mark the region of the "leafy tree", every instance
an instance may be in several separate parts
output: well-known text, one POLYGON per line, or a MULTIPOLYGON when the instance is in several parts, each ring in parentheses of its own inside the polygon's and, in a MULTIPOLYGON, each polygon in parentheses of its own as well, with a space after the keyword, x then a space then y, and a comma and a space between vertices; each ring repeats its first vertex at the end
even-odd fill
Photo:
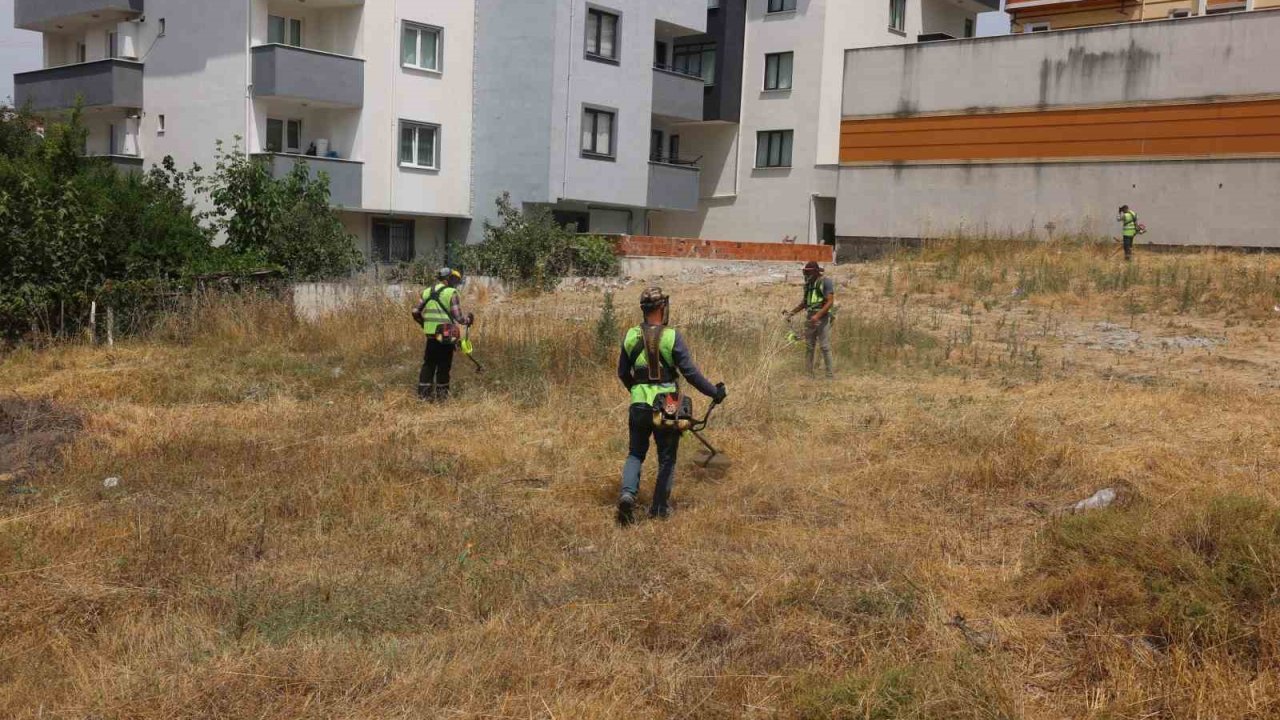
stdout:
POLYGON ((285 178, 274 179, 268 165, 245 155, 236 149, 226 153, 220 144, 214 177, 209 181, 208 191, 213 204, 214 227, 225 235, 227 248, 234 254, 258 256, 293 279, 323 279, 348 275, 365 263, 352 235, 346 232, 331 206, 328 179, 323 172, 313 180, 305 163, 299 161, 285 178))
POLYGON ((539 205, 525 212, 513 205, 508 192, 496 199, 498 224, 484 222, 484 242, 465 248, 462 253, 463 263, 471 272, 499 277, 511 286, 551 291, 576 268, 589 274, 616 274, 618 265, 610 241, 596 237, 580 237, 567 226, 556 225, 550 209, 539 205), (579 255, 585 257, 585 262, 578 262, 579 255))

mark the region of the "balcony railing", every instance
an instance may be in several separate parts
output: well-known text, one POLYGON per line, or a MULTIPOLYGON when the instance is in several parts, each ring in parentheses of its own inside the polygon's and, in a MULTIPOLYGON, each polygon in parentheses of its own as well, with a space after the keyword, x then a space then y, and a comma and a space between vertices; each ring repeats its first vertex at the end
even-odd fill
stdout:
POLYGON ((276 97, 306 101, 329 107, 362 107, 364 100, 364 61, 358 58, 299 47, 277 44, 269 44, 252 48, 254 95, 260 97, 276 97))
POLYGON ((79 101, 86 107, 139 108, 143 106, 143 63, 119 59, 109 59, 92 62, 80 63, 15 74, 15 107, 29 106, 35 111, 49 111, 70 109, 79 101))
POLYGON ((272 177, 281 178, 289 175, 297 164, 306 163, 310 177, 314 178, 323 171, 329 178, 330 201, 333 206, 354 209, 362 206, 363 162, 334 158, 271 152, 255 153, 253 157, 269 164, 272 177))
POLYGON ((695 165, 682 165, 665 162, 650 162, 649 169, 648 198, 647 206, 652 209, 692 211, 697 210, 700 193, 700 169, 695 165))
POLYGON ((144 0, 14 0, 14 24, 16 28, 45 32, 56 31, 72 24, 95 22, 116 18, 123 19, 140 15, 144 9, 144 0))
POLYGON ((654 114, 685 121, 699 121, 703 120, 704 92, 705 84, 702 78, 688 73, 664 69, 655 66, 653 77, 653 91, 652 110, 654 114))
POLYGON ((101 155, 90 155, 89 159, 109 165, 121 172, 132 173, 141 173, 143 170, 144 161, 141 156, 121 154, 103 154, 101 155))

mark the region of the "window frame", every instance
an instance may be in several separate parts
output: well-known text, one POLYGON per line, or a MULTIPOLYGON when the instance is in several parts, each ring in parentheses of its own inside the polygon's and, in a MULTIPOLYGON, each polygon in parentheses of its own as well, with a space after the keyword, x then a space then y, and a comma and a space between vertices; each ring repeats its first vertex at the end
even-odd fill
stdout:
POLYGON ((1051 21, 1040 21, 1038 22, 1029 22, 1023 24, 1023 33, 1029 34, 1039 32, 1047 32, 1052 30, 1051 21))
POLYGON ((766 15, 775 15, 785 13, 791 13, 796 12, 797 0, 766 0, 766 15))
POLYGON ((1167 16, 1170 19, 1178 19, 1190 17, 1192 16, 1192 11, 1185 8, 1179 8, 1170 10, 1167 16))
POLYGON ((754 169, 759 170, 789 169, 793 167, 794 143, 794 129, 789 129, 757 130, 757 142, 754 169), (778 142, 777 153, 778 163, 772 163, 770 159, 774 154, 773 140, 776 136, 778 142), (760 164, 762 145, 765 149, 764 155, 765 164, 760 164), (787 150, 787 156, 784 163, 783 156, 783 149, 787 150))
POLYGON ((718 44, 714 42, 694 42, 676 46, 672 49, 670 69, 674 72, 693 77, 701 77, 705 87, 714 87, 717 81, 716 70, 716 64, 718 60, 718 44), (687 58, 697 57, 698 72, 689 71, 687 58), (681 65, 681 59, 686 60, 683 69, 681 65), (711 63, 707 63, 709 53, 711 63))
POLYGON ((400 50, 401 66, 406 69, 437 74, 443 74, 443 37, 444 29, 441 27, 415 21, 403 20, 400 39, 401 46, 400 50), (422 39, 425 32, 434 33, 436 38, 435 49, 435 67, 428 67, 420 64, 423 57, 422 48, 422 39), (412 30, 415 34, 415 63, 409 63, 404 60, 404 46, 405 34, 412 30))
POLYGON ((434 172, 439 172, 442 165, 442 150, 441 146, 442 128, 440 124, 401 118, 398 122, 395 150, 397 163, 400 168, 407 169, 434 172), (418 162, 420 151, 421 133, 424 129, 433 132, 432 165, 423 165, 418 162), (406 161, 403 157, 403 143, 405 129, 414 129, 414 137, 412 151, 412 161, 406 161))
POLYGON ((394 265, 406 262, 412 262, 416 257, 416 227, 414 219, 392 218, 376 218, 371 218, 369 239, 370 257, 370 263, 381 265, 394 265), (393 226, 408 227, 408 257, 404 259, 397 259, 392 257, 391 229, 393 226), (388 228, 387 232, 386 261, 383 260, 383 255, 378 252, 378 229, 380 225, 388 228))
POLYGON ((272 153, 302 155, 302 147, 303 120, 298 118, 267 117, 264 148, 268 152, 272 153), (281 143, 279 148, 274 150, 270 148, 271 126, 272 122, 280 123, 281 143), (291 126, 297 126, 297 147, 289 147, 289 132, 291 126))
POLYGON ((580 118, 579 137, 580 153, 583 158, 614 161, 616 157, 618 142, 618 111, 613 108, 584 104, 580 118), (609 147, 607 152, 600 152, 596 147, 599 137, 598 117, 602 115, 610 116, 609 141, 609 147), (592 148, 582 147, 583 132, 587 121, 587 115, 593 115, 592 137, 592 148))
POLYGON ((765 54, 763 92, 790 92, 794 86, 794 65, 795 51, 784 51, 765 54), (790 56, 790 62, 788 67, 787 84, 784 88, 780 86, 782 62, 784 56, 790 56), (770 86, 770 60, 777 61, 773 70, 773 86, 770 86))
POLYGON ((277 15, 268 13, 268 44, 274 44, 292 47, 302 48, 305 35, 304 23, 303 19, 286 15, 277 15), (271 40, 271 26, 273 18, 278 18, 285 21, 285 38, 282 40, 271 40), (295 27, 296 22, 297 42, 290 42, 290 33, 295 27))
POLYGON ((614 10, 589 4, 584 20, 584 55, 587 59, 614 64, 620 64, 622 32, 621 33, 622 13, 614 10), (599 51, 603 47, 604 31, 604 20, 607 16, 613 18, 613 55, 606 55, 599 51), (591 35, 591 16, 598 16, 595 37, 591 35), (594 52, 591 48, 593 40, 596 48, 594 52))
POLYGON ((889 0, 889 16, 888 29, 892 32, 905 35, 907 23, 907 0, 889 0))

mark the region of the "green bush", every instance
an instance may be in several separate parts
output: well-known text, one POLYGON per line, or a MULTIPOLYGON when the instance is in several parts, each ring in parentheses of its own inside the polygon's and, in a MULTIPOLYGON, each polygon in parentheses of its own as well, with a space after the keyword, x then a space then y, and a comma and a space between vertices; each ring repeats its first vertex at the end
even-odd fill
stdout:
POLYGON ((484 223, 484 242, 463 248, 461 255, 464 267, 472 274, 496 276, 513 287, 551 291, 565 277, 576 272, 585 275, 617 275, 619 265, 610 240, 596 236, 579 236, 567 227, 556 225, 550 209, 540 206, 523 211, 512 204, 509 194, 505 193, 496 200, 499 224, 484 223))

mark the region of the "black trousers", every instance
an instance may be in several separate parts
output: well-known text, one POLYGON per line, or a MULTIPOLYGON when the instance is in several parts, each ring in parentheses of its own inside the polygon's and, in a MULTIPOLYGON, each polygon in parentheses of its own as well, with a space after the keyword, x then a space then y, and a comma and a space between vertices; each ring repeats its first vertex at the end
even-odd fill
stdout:
POLYGON ((426 342, 422 367, 419 376, 419 386, 428 388, 434 385, 438 388, 443 388, 447 391, 450 381, 451 371, 455 349, 455 344, 437 341, 434 337, 429 337, 426 342))
POLYGON ((652 407, 644 404, 632 404, 629 409, 629 453, 624 465, 622 481, 622 491, 638 495, 642 468, 650 447, 651 438, 657 445, 658 468, 657 478, 650 509, 651 516, 668 511, 670 495, 674 481, 678 450, 681 434, 677 432, 655 430, 652 417, 653 413, 652 407))
POLYGON ((1124 256, 1126 260, 1131 259, 1135 236, 1123 236, 1123 242, 1124 256))

